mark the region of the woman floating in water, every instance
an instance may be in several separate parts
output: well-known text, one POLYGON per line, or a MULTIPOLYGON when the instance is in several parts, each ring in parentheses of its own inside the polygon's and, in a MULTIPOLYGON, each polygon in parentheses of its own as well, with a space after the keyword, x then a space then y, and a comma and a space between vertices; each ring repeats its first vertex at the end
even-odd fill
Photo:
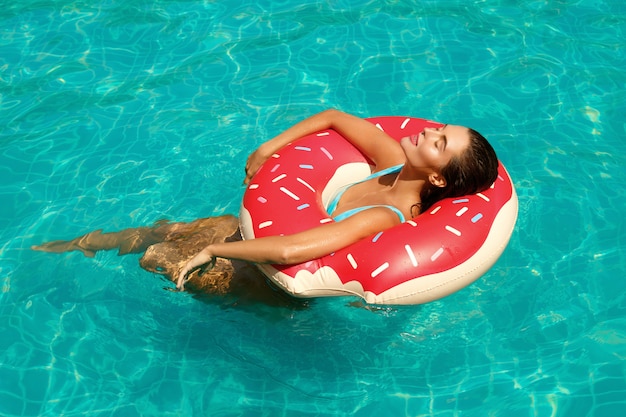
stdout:
POLYGON ((331 214, 336 218, 344 213, 351 213, 340 221, 332 222, 292 235, 266 237, 243 241, 239 237, 237 219, 231 216, 200 219, 190 223, 174 223, 160 222, 151 227, 129 229, 112 233, 102 233, 98 230, 69 241, 56 241, 33 247, 32 249, 50 252, 82 251, 87 257, 99 250, 118 249, 120 254, 145 252, 140 262, 145 269, 164 275, 176 283, 177 288, 210 293, 227 293, 235 290, 234 278, 239 273, 253 274, 251 263, 298 264, 329 254, 418 215, 439 200, 483 191, 491 185, 497 177, 498 159, 493 149, 483 136, 471 129, 455 125, 445 125, 439 128, 427 128, 419 134, 404 138, 398 142, 366 120, 335 110, 327 110, 298 123, 259 147, 247 160, 245 184, 268 158, 285 145, 299 138, 318 131, 333 129, 343 136, 374 163, 373 173, 382 173, 366 181, 354 184, 341 195, 331 214), (384 173, 386 169, 403 164, 399 172, 384 173), (197 273, 209 267, 208 273, 197 273))

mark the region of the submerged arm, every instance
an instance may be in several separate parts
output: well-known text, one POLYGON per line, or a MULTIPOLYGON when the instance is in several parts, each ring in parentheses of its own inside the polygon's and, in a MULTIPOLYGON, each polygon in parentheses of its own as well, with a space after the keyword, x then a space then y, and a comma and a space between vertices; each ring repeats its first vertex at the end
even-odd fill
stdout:
POLYGON ((246 166, 246 177, 245 182, 247 183, 265 161, 273 154, 283 147, 299 138, 322 130, 333 129, 339 133, 374 162, 378 168, 383 168, 404 162, 404 155, 398 143, 384 132, 371 123, 361 118, 336 110, 326 110, 296 124, 262 145, 249 156, 246 166))
POLYGON ((206 247, 186 264, 178 277, 177 288, 182 289, 188 275, 195 270, 213 262, 216 257, 242 260, 257 263, 283 264, 287 265, 300 263, 321 257, 350 245, 366 237, 396 225, 399 221, 398 216, 387 208, 373 208, 354 215, 340 222, 330 223, 301 232, 285 236, 273 236, 243 241, 229 242, 213 244, 206 247))

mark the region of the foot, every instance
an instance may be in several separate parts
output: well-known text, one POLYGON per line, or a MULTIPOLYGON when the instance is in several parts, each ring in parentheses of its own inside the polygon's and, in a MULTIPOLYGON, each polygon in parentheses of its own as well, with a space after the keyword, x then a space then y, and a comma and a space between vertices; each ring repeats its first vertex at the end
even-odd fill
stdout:
POLYGON ((35 245, 31 246, 32 251, 33 250, 54 253, 62 253, 72 251, 78 251, 82 252, 84 256, 91 258, 95 256, 95 251, 91 250, 81 247, 81 243, 84 239, 90 235, 95 234, 100 234, 102 230, 97 230, 86 235, 82 237, 77 238, 70 241, 59 240, 55 241, 47 242, 40 245, 35 245))

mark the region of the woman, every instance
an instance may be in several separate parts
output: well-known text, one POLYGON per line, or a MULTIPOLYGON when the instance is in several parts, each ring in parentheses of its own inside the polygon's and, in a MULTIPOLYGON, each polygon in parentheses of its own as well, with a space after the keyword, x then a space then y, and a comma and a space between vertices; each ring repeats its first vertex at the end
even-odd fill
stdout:
MULTIPOLYGON (((477 132, 462 126, 446 125, 440 128, 428 128, 419 134, 403 138, 399 143, 368 121, 336 110, 327 110, 300 122, 261 146, 247 159, 245 184, 249 181, 263 163, 279 149, 298 138, 324 129, 334 129, 374 162, 373 175, 364 181, 354 184, 338 197, 329 214, 340 221, 328 223, 293 235, 267 237, 244 241, 236 239, 225 240, 229 235, 220 236, 194 248, 204 247, 188 261, 179 260, 176 267, 165 271, 181 291, 194 272, 211 264, 214 270, 229 264, 225 259, 256 263, 295 264, 318 258, 350 245, 361 239, 392 227, 420 213, 442 198, 459 196, 479 192, 490 186, 497 177, 498 160, 492 146, 477 132)), ((88 256, 96 250, 119 247, 121 253, 151 249, 156 242, 186 241, 196 222, 186 225, 179 223, 157 224, 154 228, 126 230, 126 235, 137 236, 132 245, 122 244, 130 239, 121 232, 110 234, 89 234, 68 242, 51 242, 32 249, 51 251, 81 250, 88 256)), ((204 225, 198 230, 208 230, 204 225)))

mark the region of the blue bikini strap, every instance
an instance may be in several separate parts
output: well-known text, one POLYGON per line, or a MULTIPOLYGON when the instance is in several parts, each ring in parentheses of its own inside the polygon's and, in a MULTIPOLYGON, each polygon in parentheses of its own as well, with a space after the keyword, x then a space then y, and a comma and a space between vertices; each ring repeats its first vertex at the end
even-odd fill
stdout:
MULTIPOLYGON (((376 178, 392 173, 398 173, 402 168, 404 164, 398 164, 400 165, 393 166, 371 174, 367 177, 361 180, 348 185, 344 187, 338 192, 330 203, 327 208, 327 212, 331 215, 336 209, 336 207, 341 197, 346 190, 352 186, 366 181, 371 179, 376 178)), ((333 218, 338 222, 337 218, 343 219, 349 216, 343 216, 347 213, 351 213, 354 214, 359 211, 366 209, 366 207, 361 208, 353 209, 341 214, 333 218)), ((404 217, 398 209, 392 206, 382 206, 387 207, 397 212, 403 223, 404 221, 404 217)), ((366 206, 368 209, 375 206, 366 206)))
POLYGON ((343 220, 353 215, 365 210, 372 208, 381 207, 389 209, 395 212, 399 218, 402 223, 405 222, 405 218, 403 214, 400 210, 393 206, 389 205, 371 205, 367 206, 364 206, 349 210, 345 212, 333 217, 334 220, 338 222, 343 220))

